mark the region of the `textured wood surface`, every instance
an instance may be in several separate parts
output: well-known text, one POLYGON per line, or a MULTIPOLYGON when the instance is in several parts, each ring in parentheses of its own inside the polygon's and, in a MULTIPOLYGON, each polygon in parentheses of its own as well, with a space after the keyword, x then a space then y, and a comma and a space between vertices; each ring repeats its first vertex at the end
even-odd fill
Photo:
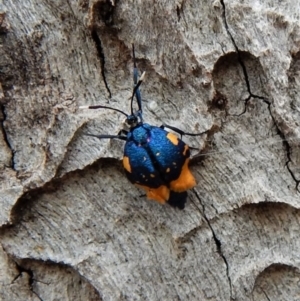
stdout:
POLYGON ((164 300, 300 300, 300 254, 300 149, 300 99, 300 5, 298 0, 284 1, 163 1, 7 0, 0 3, 0 205, 0 263, 0 300, 164 300), (148 123, 159 126, 164 122, 190 132, 209 131, 206 136, 184 138, 190 145, 199 148, 190 164, 198 185, 190 191, 186 208, 182 211, 146 200, 141 191, 129 183, 122 170, 123 142, 96 139, 83 134, 118 134, 124 120, 123 116, 108 110, 80 110, 78 106, 96 104, 108 105, 129 112, 129 101, 132 91, 131 43, 135 44, 138 68, 146 73, 146 80, 142 87, 144 118, 148 123))

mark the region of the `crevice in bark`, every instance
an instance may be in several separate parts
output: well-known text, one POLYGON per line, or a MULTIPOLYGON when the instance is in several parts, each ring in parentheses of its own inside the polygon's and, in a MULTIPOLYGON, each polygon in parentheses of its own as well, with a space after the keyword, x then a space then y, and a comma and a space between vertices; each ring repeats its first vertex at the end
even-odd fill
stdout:
POLYGON ((177 4, 176 9, 178 22, 180 22, 181 16, 181 9, 177 4))
POLYGON ((242 112, 238 114, 233 114, 230 116, 234 116, 239 117, 246 113, 247 109, 247 105, 251 98, 252 98, 251 93, 244 101, 244 108, 242 112))
POLYGON ((71 275, 72 279, 70 279, 72 284, 77 283, 84 291, 88 293, 91 298, 86 299, 89 300, 102 300, 100 293, 92 283, 88 279, 83 276, 72 266, 63 262, 64 261, 57 262, 50 260, 39 260, 32 258, 20 258, 16 257, 7 251, 5 247, 0 244, 0 248, 2 248, 3 252, 7 255, 8 261, 13 262, 18 273, 11 282, 10 285, 12 284, 23 275, 26 274, 28 275, 28 284, 29 290, 41 301, 45 300, 35 291, 33 287, 34 283, 40 283, 49 286, 53 287, 57 284, 57 280, 51 282, 51 275, 57 275, 56 279, 60 279, 59 272, 61 276, 67 275, 71 275), (33 274, 39 275, 39 267, 44 269, 46 272, 49 267, 50 274, 49 281, 42 281, 35 278, 33 274))
POLYGON ((39 296, 37 292, 34 291, 33 286, 33 285, 36 280, 34 279, 34 275, 32 270, 31 269, 27 269, 18 264, 15 260, 14 262, 19 273, 13 280, 12 283, 14 282, 24 273, 28 274, 29 278, 28 284, 29 286, 30 291, 41 301, 43 301, 43 299, 39 296))
POLYGON ((229 273, 229 265, 227 260, 225 256, 222 251, 222 245, 220 239, 219 240, 210 222, 205 213, 205 207, 200 197, 194 189, 194 193, 196 197, 201 205, 202 209, 202 214, 205 221, 210 229, 212 233, 213 238, 216 245, 218 254, 219 254, 223 261, 226 267, 226 275, 228 280, 230 292, 230 300, 234 300, 232 293, 232 284, 231 279, 229 273))
POLYGON ((300 192, 299 187, 300 180, 296 178, 296 177, 291 169, 289 165, 292 161, 291 156, 291 148, 287 141, 285 140, 284 139, 283 143, 286 149, 287 157, 288 159, 286 163, 286 166, 291 176, 295 182, 296 183, 296 187, 295 187, 298 192, 300 192))
POLYGON ((287 160, 285 164, 289 173, 296 184, 295 189, 299 192, 300 192, 299 187, 300 180, 298 179, 297 179, 292 170, 290 167, 290 163, 292 162, 291 155, 292 149, 283 133, 280 129, 271 111, 271 104, 267 99, 263 98, 260 98, 268 105, 268 109, 270 113, 270 115, 276 128, 276 130, 279 136, 281 137, 286 153, 287 160))
POLYGON ((290 167, 289 164, 292 160, 291 159, 291 148, 286 138, 283 133, 280 129, 272 113, 271 108, 271 102, 266 99, 265 97, 254 94, 251 91, 251 87, 246 67, 241 56, 241 53, 229 29, 229 28, 226 17, 226 9, 225 5, 224 0, 220 0, 220 2, 223 8, 223 12, 222 15, 227 33, 229 36, 232 42, 238 56, 238 61, 241 66, 245 80, 248 92, 250 96, 244 101, 245 103, 245 108, 244 110, 239 116, 245 113, 246 112, 247 104, 251 97, 261 100, 268 105, 268 110, 276 128, 278 134, 282 139, 284 146, 285 146, 287 159, 286 165, 289 172, 296 184, 296 189, 299 193, 299 186, 300 180, 296 178, 296 177, 290 167))
POLYGON ((286 151, 287 160, 285 164, 291 176, 295 182, 296 183, 296 187, 295 187, 298 192, 300 192, 299 190, 299 186, 300 180, 298 179, 297 179, 289 165, 292 161, 291 156, 292 149, 283 133, 280 129, 271 111, 271 104, 267 99, 263 98, 262 98, 264 102, 268 105, 268 109, 270 113, 270 115, 276 128, 278 134, 281 138, 286 151))
MULTIPOLYGON (((164 93, 162 93, 162 99, 167 102, 171 103, 172 107, 173 106, 177 113, 180 113, 180 111, 179 111, 177 106, 176 103, 175 103, 170 99, 165 97, 164 93)), ((164 111, 166 115, 167 115, 165 111, 164 111)))
POLYGON ((243 60, 241 56, 241 53, 229 29, 229 28, 226 17, 226 9, 225 5, 224 0, 220 0, 221 6, 222 4, 223 9, 222 18, 223 16, 224 23, 227 33, 229 36, 236 51, 239 64, 240 64, 243 71, 243 73, 248 92, 250 95, 251 96, 260 99, 264 99, 264 97, 257 95, 256 95, 251 92, 251 88, 249 78, 248 76, 246 67, 243 60))
MULTIPOLYGON (((298 179, 297 179, 292 170, 290 167, 290 163, 292 162, 291 153, 292 152, 291 147, 283 134, 279 129, 277 125, 276 126, 279 135, 282 139, 282 141, 286 151, 287 160, 285 164, 287 169, 289 172, 291 176, 295 182, 296 183, 296 187, 295 187, 298 192, 300 192, 299 187, 300 180, 298 179)), ((275 122, 273 116, 271 115, 273 119, 274 123, 275 122)))
POLYGON ((92 29, 91 34, 92 38, 94 42, 95 43, 99 58, 100 58, 101 69, 101 73, 104 83, 109 95, 109 99, 110 97, 111 99, 112 95, 107 82, 105 72, 105 58, 101 41, 97 33, 96 29, 92 29))
POLYGON ((8 140, 7 134, 4 127, 4 121, 6 120, 7 116, 6 114, 4 105, 0 105, 1 111, 3 116, 3 120, 0 121, 1 123, 1 129, 3 134, 4 140, 9 149, 10 149, 11 153, 11 167, 14 171, 15 169, 14 156, 14 152, 8 140))
POLYGON ((187 23, 185 19, 184 13, 184 9, 183 7, 185 4, 185 0, 184 0, 180 3, 178 3, 177 7, 176 5, 177 21, 180 22, 182 17, 184 21, 187 26, 187 23))
POLYGON ((264 294, 268 301, 272 301, 271 300, 267 294, 264 290, 262 290, 263 294, 264 294))
POLYGON ((78 20, 74 11, 69 0, 67 0, 67 3, 74 18, 78 23, 78 20))

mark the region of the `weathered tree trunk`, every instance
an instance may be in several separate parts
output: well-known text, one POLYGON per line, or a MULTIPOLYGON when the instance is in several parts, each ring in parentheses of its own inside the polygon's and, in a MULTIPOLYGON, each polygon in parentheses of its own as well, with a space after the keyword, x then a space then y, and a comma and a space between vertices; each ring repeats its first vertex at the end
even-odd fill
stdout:
POLYGON ((217 1, 168 1, 4 0, 0 5, 0 80, 1 128, 0 137, 1 199, 0 300, 299 300, 300 254, 299 143, 300 139, 300 7, 299 0, 271 1, 217 1), (124 142, 96 139, 83 134, 117 134, 125 117, 111 110, 80 110, 78 106, 96 104, 108 105, 129 112, 133 67, 131 49, 132 42, 135 46, 139 70, 146 71, 146 80, 142 87, 144 118, 148 123, 159 126, 164 122, 188 132, 208 131, 207 136, 183 138, 193 147, 200 147, 200 154, 192 161, 191 168, 198 185, 190 191, 186 208, 181 211, 146 200, 141 191, 127 181, 124 175, 121 162, 124 142))

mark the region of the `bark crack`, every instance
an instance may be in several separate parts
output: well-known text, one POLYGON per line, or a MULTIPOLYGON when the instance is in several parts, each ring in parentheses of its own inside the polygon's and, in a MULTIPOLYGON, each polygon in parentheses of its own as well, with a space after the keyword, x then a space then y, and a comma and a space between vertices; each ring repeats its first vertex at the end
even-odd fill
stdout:
POLYGON ((202 213, 204 219, 210 229, 212 233, 212 236, 216 245, 218 254, 219 254, 223 261, 226 267, 226 274, 229 286, 230 296, 230 300, 234 300, 232 290, 232 283, 231 278, 229 272, 229 264, 222 250, 222 244, 220 240, 217 236, 215 231, 210 222, 207 216, 206 216, 204 203, 202 201, 200 197, 196 191, 194 189, 194 193, 200 204, 201 204, 202 210, 200 210, 202 213))
POLYGON ((77 18, 75 13, 73 9, 69 0, 67 0, 67 3, 73 15, 75 20, 78 22, 78 18, 77 18))
POLYGON ((175 109, 177 112, 178 113, 180 113, 176 104, 177 103, 175 103, 170 99, 165 97, 164 93, 162 93, 162 96, 163 100, 168 102, 171 103, 171 104, 175 109))
POLYGON ((41 301, 43 301, 43 300, 33 288, 33 285, 36 280, 34 278, 34 274, 32 270, 23 267, 15 261, 14 262, 19 273, 13 280, 12 283, 16 281, 17 279, 21 277, 23 273, 26 273, 29 277, 28 283, 30 291, 41 301))
POLYGON ((285 164, 289 173, 296 184, 295 189, 299 192, 300 192, 299 187, 300 180, 296 178, 290 166, 290 164, 292 161, 291 157, 292 149, 283 133, 280 129, 272 113, 271 108, 271 104, 267 99, 263 98, 262 98, 264 103, 265 102, 268 106, 268 109, 273 122, 275 125, 278 135, 281 137, 282 141, 283 144, 286 151, 287 160, 285 164))
MULTIPOLYGON (((227 33, 229 36, 236 51, 238 59, 238 61, 243 71, 243 73, 248 92, 252 97, 264 100, 264 97, 262 96, 256 95, 251 92, 251 88, 250 81, 248 76, 246 67, 243 60, 241 56, 241 53, 231 33, 227 22, 226 15, 226 9, 225 5, 224 0, 220 0, 221 6, 222 4, 223 9, 222 18, 223 16, 224 23, 227 33)), ((248 97, 246 101, 250 100, 248 99, 248 97)))
POLYGON ((271 301, 269 297, 265 291, 263 291, 263 292, 266 297, 268 301, 271 301))
POLYGON ((251 97, 261 100, 268 105, 268 109, 271 117, 276 128, 278 134, 282 139, 283 143, 285 147, 287 159, 286 166, 292 178, 296 184, 295 189, 300 193, 299 186, 300 180, 296 178, 290 166, 291 161, 292 163, 291 154, 291 147, 283 133, 280 129, 277 123, 275 118, 272 113, 271 106, 271 102, 267 100, 264 96, 257 95, 253 93, 252 94, 250 82, 246 67, 244 63, 242 58, 241 53, 231 33, 227 22, 226 15, 226 8, 224 0, 219 0, 223 8, 222 16, 227 33, 229 36, 236 51, 238 57, 238 61, 242 69, 246 84, 249 95, 244 101, 245 105, 244 111, 240 115, 244 114, 246 112, 247 104, 251 97))
POLYGON ((93 40, 96 46, 97 52, 100 59, 101 69, 101 74, 106 88, 110 99, 112 96, 111 92, 106 79, 105 70, 105 58, 103 49, 101 41, 97 33, 96 29, 92 29, 91 34, 93 40))
POLYGON ((1 127, 4 140, 9 149, 10 149, 11 153, 11 167, 14 171, 15 169, 14 154, 15 154, 14 150, 13 150, 11 145, 8 139, 8 137, 4 127, 4 123, 7 118, 4 105, 2 105, 0 106, 3 117, 4 118, 0 121, 1 123, 1 127))

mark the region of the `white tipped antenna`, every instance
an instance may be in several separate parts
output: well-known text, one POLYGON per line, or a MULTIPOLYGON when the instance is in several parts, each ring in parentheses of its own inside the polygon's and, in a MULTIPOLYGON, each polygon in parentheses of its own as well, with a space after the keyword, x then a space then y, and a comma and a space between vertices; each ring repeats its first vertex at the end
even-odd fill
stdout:
POLYGON ((145 77, 145 73, 147 72, 144 71, 139 79, 139 81, 143 81, 145 77))

